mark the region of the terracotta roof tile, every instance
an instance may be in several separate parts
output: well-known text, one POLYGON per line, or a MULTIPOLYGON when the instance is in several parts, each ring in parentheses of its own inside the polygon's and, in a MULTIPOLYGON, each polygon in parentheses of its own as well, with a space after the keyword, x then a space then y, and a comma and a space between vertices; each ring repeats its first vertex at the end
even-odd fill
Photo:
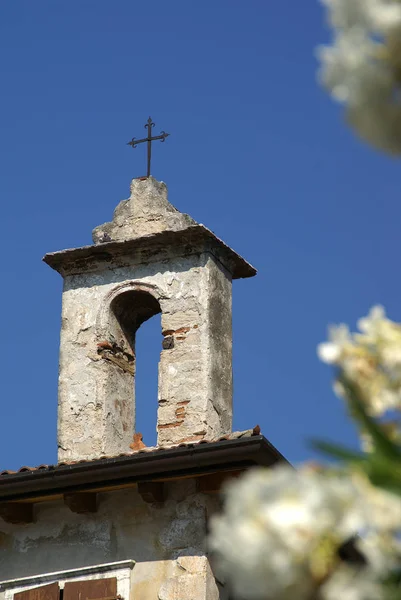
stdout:
MULTIPOLYGON (((170 445, 145 447, 138 450, 132 450, 132 451, 111 456, 102 456, 92 460, 104 460, 121 457, 126 457, 142 453, 150 453, 177 448, 181 448, 195 446, 202 444, 207 444, 238 439, 244 437, 249 437, 259 435, 260 431, 259 425, 255 427, 255 428, 243 431, 232 432, 231 434, 208 440, 209 439, 204 439, 197 441, 183 441, 177 444, 170 445)), ((76 464, 92 462, 91 460, 77 460, 75 461, 63 461, 55 465, 42 464, 36 467, 24 466, 17 470, 6 470, 0 471, 0 477, 26 472, 33 472, 39 470, 51 470, 63 466, 70 466, 76 464)))

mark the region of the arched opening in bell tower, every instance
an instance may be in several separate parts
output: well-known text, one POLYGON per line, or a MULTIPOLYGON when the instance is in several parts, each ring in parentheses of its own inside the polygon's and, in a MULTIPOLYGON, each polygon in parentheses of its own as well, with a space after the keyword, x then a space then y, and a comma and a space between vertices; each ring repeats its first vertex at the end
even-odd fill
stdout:
POLYGON ((137 399, 136 406, 136 431, 143 433, 143 440, 147 446, 154 446, 157 442, 157 433, 156 429, 158 404, 157 400, 158 394, 158 371, 161 349, 161 316, 158 314, 144 322, 137 332, 136 337, 136 361, 135 394, 137 399))
POLYGON ((135 404, 135 431, 143 433, 145 445, 151 446, 156 443, 157 406, 158 386, 158 366, 161 349, 161 321, 160 317, 161 309, 159 302, 151 293, 143 290, 128 290, 115 297, 111 303, 111 310, 118 324, 114 337, 117 344, 134 356, 133 371, 133 400, 135 404))

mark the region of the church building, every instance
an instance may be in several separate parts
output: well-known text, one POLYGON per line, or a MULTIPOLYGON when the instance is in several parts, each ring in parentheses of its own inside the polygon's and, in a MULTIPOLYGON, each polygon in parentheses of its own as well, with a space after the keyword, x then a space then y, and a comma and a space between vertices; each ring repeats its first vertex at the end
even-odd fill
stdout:
POLYGON ((230 598, 225 584, 214 577, 212 560, 207 551, 208 520, 220 507, 219 490, 224 481, 255 465, 271 466, 286 459, 260 434, 260 427, 232 433, 232 280, 255 276, 255 269, 207 228, 176 209, 168 200, 166 185, 149 176, 132 180, 130 198, 117 204, 112 221, 94 228, 93 245, 46 254, 43 260, 63 277, 58 400, 58 464, 21 468, 18 472, 4 471, 0 474, 0 600, 222 600, 230 598), (157 445, 147 448, 135 427, 135 336, 142 323, 160 312, 162 329, 158 382, 157 445))

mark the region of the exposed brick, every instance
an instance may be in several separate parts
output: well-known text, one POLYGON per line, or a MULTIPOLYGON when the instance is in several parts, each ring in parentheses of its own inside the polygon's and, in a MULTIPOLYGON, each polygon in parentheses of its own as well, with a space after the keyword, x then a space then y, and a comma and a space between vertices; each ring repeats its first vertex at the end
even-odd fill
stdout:
POLYGON ((133 441, 130 445, 129 447, 133 450, 139 450, 146 447, 142 440, 143 440, 143 434, 139 432, 133 434, 133 441))
POLYGON ((158 424, 158 429, 166 429, 180 426, 184 421, 182 420, 172 423, 164 424, 158 424))
POLYGON ((191 328, 189 327, 182 327, 175 330, 170 329, 168 330, 163 330, 162 333, 163 336, 168 336, 180 334, 184 334, 189 332, 191 328))

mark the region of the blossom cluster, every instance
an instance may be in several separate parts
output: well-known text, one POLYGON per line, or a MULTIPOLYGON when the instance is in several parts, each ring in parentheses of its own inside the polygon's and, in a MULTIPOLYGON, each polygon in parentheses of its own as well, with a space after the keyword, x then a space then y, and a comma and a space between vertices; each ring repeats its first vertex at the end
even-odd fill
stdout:
POLYGON ((401 501, 398 497, 374 487, 360 474, 327 473, 308 467, 296 471, 287 465, 270 469, 257 469, 249 472, 239 481, 228 485, 225 494, 225 512, 211 521, 210 547, 216 571, 220 580, 226 581, 235 598, 251 600, 314 600, 382 600, 386 595, 379 581, 387 572, 399 551, 398 533, 401 522, 401 501))
POLYGON ((395 154, 401 154, 401 100, 400 96, 401 72, 401 0, 321 0, 327 9, 330 24, 333 29, 333 42, 331 46, 322 46, 318 48, 318 57, 322 63, 318 78, 335 99, 346 106, 347 120, 363 139, 379 149, 395 154))
POLYGON ((401 325, 386 318, 384 308, 377 306, 372 308, 368 316, 359 320, 358 325, 360 333, 351 333, 345 324, 329 327, 329 341, 318 345, 318 355, 322 361, 337 367, 337 378, 334 388, 340 395, 344 396, 344 390, 341 382, 345 380, 351 383, 356 387, 368 413, 375 417, 381 417, 389 411, 401 409, 401 325))
POLYGON ((351 333, 346 324, 330 327, 328 341, 318 346, 318 356, 336 369, 336 392, 348 399, 355 410, 354 416, 371 436, 372 448, 368 453, 358 453, 329 445, 335 456, 341 456, 344 462, 342 468, 328 468, 306 465, 296 470, 285 464, 269 469, 255 469, 226 487, 224 511, 212 519, 209 543, 215 571, 220 581, 226 584, 234 598, 243 600, 378 600, 401 597, 401 447, 389 440, 399 440, 401 432, 399 425, 382 419, 388 412, 401 409, 401 325, 388 319, 383 308, 376 305, 367 316, 358 320, 358 333, 351 333))

